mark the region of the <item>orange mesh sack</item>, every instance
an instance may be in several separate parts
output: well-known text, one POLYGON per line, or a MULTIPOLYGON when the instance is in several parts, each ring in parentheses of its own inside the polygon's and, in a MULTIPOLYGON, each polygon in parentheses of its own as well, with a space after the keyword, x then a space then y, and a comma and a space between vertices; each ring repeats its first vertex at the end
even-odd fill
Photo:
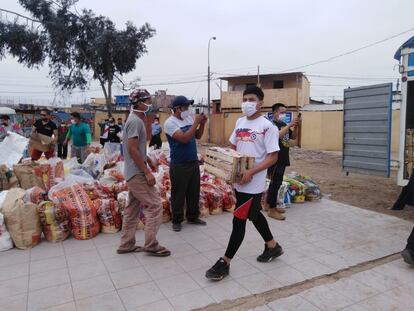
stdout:
POLYGON ((119 208, 119 205, 117 201, 113 199, 98 199, 94 201, 94 202, 100 222, 102 226, 102 233, 114 233, 118 232, 121 228, 122 224, 121 216, 119 208))
POLYGON ((53 192, 48 194, 54 202, 58 202, 62 207, 66 208, 69 213, 72 228, 72 232, 75 238, 79 240, 86 240, 94 237, 100 232, 100 224, 98 220, 96 208, 86 192, 84 190, 80 184, 69 184, 64 181, 53 188, 53 192))
POLYGON ((55 204, 49 201, 44 201, 38 205, 38 212, 40 220, 42 227, 42 231, 47 241, 54 242, 60 242, 64 240, 69 236, 71 232, 71 228, 70 219, 68 212, 63 206, 59 204, 55 204))

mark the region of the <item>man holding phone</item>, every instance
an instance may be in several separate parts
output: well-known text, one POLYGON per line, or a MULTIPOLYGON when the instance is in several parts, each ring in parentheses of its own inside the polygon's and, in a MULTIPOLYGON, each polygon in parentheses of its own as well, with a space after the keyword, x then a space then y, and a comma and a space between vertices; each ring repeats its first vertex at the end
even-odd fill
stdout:
POLYGON ((297 136, 296 129, 300 121, 300 115, 287 125, 286 120, 286 115, 287 107, 282 103, 277 103, 272 106, 273 120, 274 125, 278 127, 279 131, 279 143, 280 149, 278 159, 275 165, 268 169, 268 173, 271 180, 267 194, 267 200, 268 216, 278 220, 284 220, 286 217, 282 214, 286 211, 282 206, 278 206, 277 199, 279 189, 282 183, 286 167, 290 165, 289 153, 290 141, 296 139, 297 136))
POLYGON ((170 148, 170 157, 171 201, 173 217, 173 230, 177 232, 182 230, 181 222, 184 220, 184 206, 186 203, 186 216, 188 224, 199 225, 207 225, 204 221, 199 218, 200 175, 196 143, 196 139, 200 139, 204 133, 204 129, 207 118, 203 113, 196 115, 194 119, 190 114, 189 107, 195 101, 189 100, 184 96, 177 96, 172 103, 172 115, 165 121, 164 128, 170 148))

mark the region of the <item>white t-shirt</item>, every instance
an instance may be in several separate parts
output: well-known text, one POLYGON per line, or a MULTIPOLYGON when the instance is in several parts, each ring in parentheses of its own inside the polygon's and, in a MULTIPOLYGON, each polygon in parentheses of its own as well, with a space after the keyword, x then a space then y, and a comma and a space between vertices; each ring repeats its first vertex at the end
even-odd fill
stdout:
POLYGON ((187 118, 182 120, 174 116, 170 116, 166 121, 164 125, 164 129, 166 134, 172 137, 176 131, 181 129, 181 130, 192 126, 193 122, 194 122, 192 117, 188 116, 187 118))
MULTIPOLYGON (((230 143, 236 146, 236 151, 242 154, 255 157, 255 163, 259 164, 266 158, 267 154, 279 151, 279 129, 264 117, 261 116, 253 120, 249 120, 245 117, 239 118, 236 123, 235 128, 229 139, 230 143)), ((250 182, 244 185, 235 184, 234 188, 238 191, 243 193, 256 194, 264 192, 265 188, 266 170, 264 170, 255 174, 250 182)))

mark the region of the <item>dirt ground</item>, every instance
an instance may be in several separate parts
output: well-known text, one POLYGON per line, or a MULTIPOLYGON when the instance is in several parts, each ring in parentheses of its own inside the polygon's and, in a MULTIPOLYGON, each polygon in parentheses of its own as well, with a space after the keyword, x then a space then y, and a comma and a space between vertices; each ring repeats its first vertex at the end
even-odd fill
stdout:
POLYGON ((408 206, 402 211, 393 211, 389 210, 399 195, 401 187, 397 186, 397 170, 392 170, 391 177, 387 178, 351 173, 347 176, 342 170, 342 157, 341 153, 313 151, 296 148, 291 148, 291 165, 287 171, 290 172, 298 172, 299 174, 308 176, 318 184, 321 188, 323 195, 333 200, 359 207, 402 218, 408 220, 414 220, 414 208, 408 206))

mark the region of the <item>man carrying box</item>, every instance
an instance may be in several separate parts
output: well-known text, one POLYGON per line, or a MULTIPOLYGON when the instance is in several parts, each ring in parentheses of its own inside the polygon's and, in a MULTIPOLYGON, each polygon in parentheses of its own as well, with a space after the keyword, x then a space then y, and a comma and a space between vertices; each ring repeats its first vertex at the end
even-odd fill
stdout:
POLYGON ((206 272, 206 278, 217 281, 221 280, 229 274, 230 262, 241 245, 244 238, 247 219, 253 222, 253 223, 265 242, 264 252, 256 258, 260 262, 269 262, 283 254, 282 248, 274 239, 269 227, 266 219, 261 212, 261 198, 265 188, 266 170, 277 162, 279 148, 278 141, 278 129, 271 122, 261 115, 260 110, 263 104, 264 93, 260 88, 253 86, 246 89, 243 94, 242 112, 245 116, 237 120, 235 128, 229 140, 233 149, 240 153, 248 156, 255 157, 255 166, 243 172, 240 183, 234 185, 236 196, 236 208, 233 219, 233 228, 225 255, 219 259, 215 265, 206 272))
POLYGON ((49 159, 55 155, 55 147, 57 142, 58 134, 57 126, 51 119, 50 111, 46 109, 41 109, 40 114, 41 118, 35 122, 32 129, 32 133, 31 144, 33 148, 31 153, 31 157, 33 161, 39 160, 44 152, 46 158, 49 159))

